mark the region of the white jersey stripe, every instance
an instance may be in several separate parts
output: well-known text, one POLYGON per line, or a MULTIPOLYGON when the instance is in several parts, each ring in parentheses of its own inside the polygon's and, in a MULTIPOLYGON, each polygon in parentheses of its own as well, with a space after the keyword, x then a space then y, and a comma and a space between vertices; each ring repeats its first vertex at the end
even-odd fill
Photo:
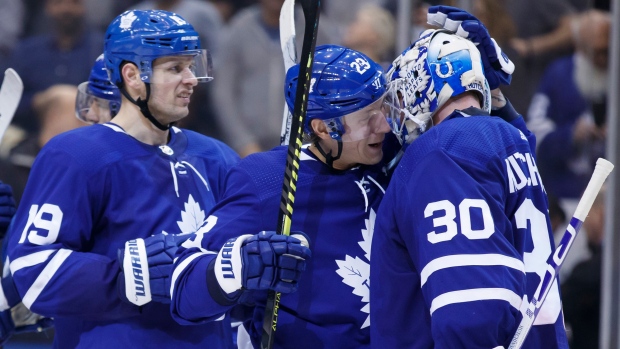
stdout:
POLYGON ((479 288, 477 289, 471 289, 448 292, 440 295, 434 299, 431 304, 430 311, 431 315, 439 308, 452 304, 486 300, 503 300, 509 303, 513 307, 519 310, 522 302, 522 298, 511 290, 502 288, 479 288))
POLYGON ((73 251, 66 249, 60 249, 52 259, 51 259, 43 270, 23 297, 22 302, 28 309, 31 309, 32 305, 45 287, 53 277, 62 264, 69 256, 73 251))
POLYGON ((435 272, 443 269, 466 266, 504 266, 521 271, 525 274, 524 262, 515 258, 499 254, 465 254, 463 255, 453 255, 441 257, 433 260, 426 265, 420 274, 421 280, 421 286, 424 286, 430 276, 435 272))
POLYGON ((18 258, 10 263, 10 270, 13 275, 18 271, 24 268, 33 266, 44 262, 48 259, 50 255, 57 251, 57 249, 52 249, 50 250, 45 250, 34 253, 18 258))
POLYGON ((190 255, 184 260, 175 268, 174 269, 171 280, 171 285, 170 294, 172 298, 174 288, 175 288, 176 281, 180 275, 189 264, 195 259, 201 256, 206 255, 209 253, 198 252, 191 255, 190 255))

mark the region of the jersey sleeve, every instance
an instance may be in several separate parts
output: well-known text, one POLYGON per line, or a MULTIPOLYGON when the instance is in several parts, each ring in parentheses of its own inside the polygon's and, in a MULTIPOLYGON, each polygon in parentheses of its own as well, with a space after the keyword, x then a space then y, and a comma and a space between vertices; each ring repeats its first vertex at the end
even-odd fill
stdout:
POLYGON ((475 165, 465 170, 462 161, 458 163, 440 150, 434 150, 418 163, 407 182, 385 198, 392 207, 393 228, 387 229, 388 235, 373 243, 373 261, 382 264, 372 267, 373 287, 376 275, 381 275, 380 285, 395 293, 407 294, 404 286, 421 295, 419 301, 411 300, 404 304, 396 297, 384 296, 373 308, 379 307, 396 313, 395 320, 403 333, 408 325, 406 312, 424 305, 434 348, 491 348, 509 343, 520 316, 519 309, 525 289, 524 263, 512 244, 510 221, 506 219, 502 203, 505 195, 500 186, 495 188, 494 179, 504 177, 497 169, 483 168, 474 169, 475 165), (486 173, 486 177, 470 176, 471 171, 486 173), (406 277, 416 279, 403 282, 406 277))
MULTIPOLYGON (((252 179, 244 170, 237 167, 231 170, 226 181, 226 189, 223 200, 218 203, 211 212, 204 225, 198 231, 195 238, 186 241, 178 251, 172 276, 171 286, 172 304, 171 309, 173 318, 181 324, 198 324, 216 320, 235 305, 236 301, 228 299, 220 294, 216 279, 207 279, 207 271, 220 249, 228 239, 246 234, 257 234, 265 218, 257 188, 252 179)), ((275 216, 271 222, 276 221, 275 216)))
POLYGON ((139 314, 139 308, 122 302, 116 293, 116 281, 120 268, 116 260, 100 254, 89 253, 90 246, 88 242, 92 239, 93 221, 100 204, 100 198, 93 188, 101 185, 70 155, 58 149, 44 148, 34 163, 25 192, 15 217, 9 236, 8 247, 11 273, 24 304, 33 312, 51 317, 78 317, 95 320, 110 320, 139 314))

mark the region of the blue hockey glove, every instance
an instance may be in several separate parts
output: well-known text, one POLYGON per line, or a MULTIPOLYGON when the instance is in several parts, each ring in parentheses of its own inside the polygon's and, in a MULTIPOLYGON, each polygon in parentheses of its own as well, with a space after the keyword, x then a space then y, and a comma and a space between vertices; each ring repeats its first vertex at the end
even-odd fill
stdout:
POLYGON ((2 288, 2 296, 0 296, 0 346, 5 344, 14 334, 29 332, 40 332, 46 329, 53 327, 53 319, 33 313, 21 303, 21 299, 18 293, 11 274, 10 273, 2 278, 1 284, 2 288))
MULTIPOLYGON (((296 232, 290 236, 278 235, 272 231, 264 231, 254 235, 245 235, 228 240, 219 253, 208 272, 213 274, 222 291, 226 294, 228 299, 238 299, 241 294, 240 290, 272 290, 283 293, 290 293, 296 291, 301 274, 305 269, 307 260, 311 257, 311 253, 306 235, 300 232, 296 232)), ((209 290, 213 297, 213 292, 209 290)))
POLYGON ((508 58, 490 35, 486 28, 476 17, 461 9, 449 6, 431 6, 428 11, 427 19, 429 24, 441 27, 473 42, 477 47, 480 52, 483 63, 485 76, 489 84, 490 89, 494 89, 499 88, 500 84, 509 85, 511 81, 511 76, 514 71, 515 67, 512 61, 508 58))
POLYGON ((0 238, 3 238, 5 235, 12 218, 15 213, 16 209, 16 205, 13 196, 12 188, 8 185, 4 183, 0 182, 0 238))
POLYGON ((118 291, 122 300, 140 306, 144 305, 152 300, 159 303, 170 304, 170 274, 173 268, 174 257, 179 246, 193 234, 173 235, 158 234, 145 239, 138 239, 127 241, 124 249, 118 249, 118 259, 121 266, 121 272, 118 277, 118 291))

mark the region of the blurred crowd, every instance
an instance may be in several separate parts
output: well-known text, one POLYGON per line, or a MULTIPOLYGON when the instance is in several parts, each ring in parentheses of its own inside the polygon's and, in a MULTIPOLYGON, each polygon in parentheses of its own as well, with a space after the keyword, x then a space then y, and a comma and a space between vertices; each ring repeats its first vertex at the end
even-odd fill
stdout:
MULTIPOLYGON (((162 9, 178 13, 190 22, 200 34, 203 44, 212 54, 215 80, 211 83, 196 88, 190 107, 190 114, 180 126, 223 140, 243 156, 278 146, 284 100, 283 85, 285 73, 279 38, 279 11, 284 0, 5 0, 0 3, 0 71, 10 67, 17 71, 24 83, 24 93, 15 117, 0 146, 0 172, 2 180, 12 186, 19 201, 33 161, 41 147, 56 134, 85 125, 75 117, 74 107, 78 84, 87 80, 93 63, 103 50, 103 34, 109 22, 122 11, 130 9, 162 9)), ((412 1, 410 40, 426 29, 426 9, 432 5, 464 6, 484 22, 491 34, 517 66, 512 83, 504 92, 537 136, 537 152, 539 168, 552 204, 555 229, 561 235, 592 172, 596 159, 604 154, 606 137, 607 71, 611 23, 609 0, 491 0, 449 1, 412 1)), ((396 47, 398 0, 323 0, 317 44, 331 43, 344 45, 363 52, 386 68, 404 47, 396 47)), ((599 197, 593 210, 600 218, 598 224, 588 225, 570 254, 562 273, 566 321, 573 348, 598 348, 598 322, 603 206, 599 197)), ((298 49, 303 37, 303 16, 299 8, 296 17, 298 49)))

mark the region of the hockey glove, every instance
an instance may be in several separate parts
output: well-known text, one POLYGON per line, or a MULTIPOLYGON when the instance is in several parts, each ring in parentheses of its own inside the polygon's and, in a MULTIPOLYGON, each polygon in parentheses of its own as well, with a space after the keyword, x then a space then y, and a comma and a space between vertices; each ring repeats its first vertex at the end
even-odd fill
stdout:
MULTIPOLYGON (((208 273, 208 280, 215 280, 228 301, 238 300, 244 290, 272 290, 283 293, 290 293, 296 291, 301 274, 305 269, 307 260, 311 257, 307 236, 299 231, 290 236, 279 235, 272 231, 264 231, 254 235, 244 235, 227 241, 210 267, 208 273)), ((210 294, 221 303, 220 298, 210 287, 210 294)))
POLYGON ((144 305, 152 300, 159 303, 170 304, 170 274, 173 268, 174 257, 179 246, 193 234, 173 235, 158 234, 145 239, 138 239, 127 241, 124 249, 118 249, 118 259, 122 269, 117 280, 118 291, 122 300, 140 306, 144 305))
POLYGON ((4 237, 12 218, 15 213, 16 209, 16 205, 13 196, 12 188, 8 185, 4 183, 0 182, 0 239, 4 237))
POLYGON ((21 299, 18 293, 11 274, 9 273, 7 276, 3 277, 1 282, 2 286, 2 295, 4 296, 0 301, 0 346, 5 344, 14 334, 29 332, 40 332, 53 326, 53 319, 33 313, 21 303, 21 299))
POLYGON ((511 76, 514 71, 515 67, 512 61, 508 58, 490 35, 486 28, 476 17, 461 9, 449 6, 431 6, 428 11, 427 19, 429 24, 441 27, 462 37, 471 40, 477 47, 481 54, 485 76, 489 84, 490 89, 494 89, 499 88, 500 84, 509 85, 511 81, 511 76))

